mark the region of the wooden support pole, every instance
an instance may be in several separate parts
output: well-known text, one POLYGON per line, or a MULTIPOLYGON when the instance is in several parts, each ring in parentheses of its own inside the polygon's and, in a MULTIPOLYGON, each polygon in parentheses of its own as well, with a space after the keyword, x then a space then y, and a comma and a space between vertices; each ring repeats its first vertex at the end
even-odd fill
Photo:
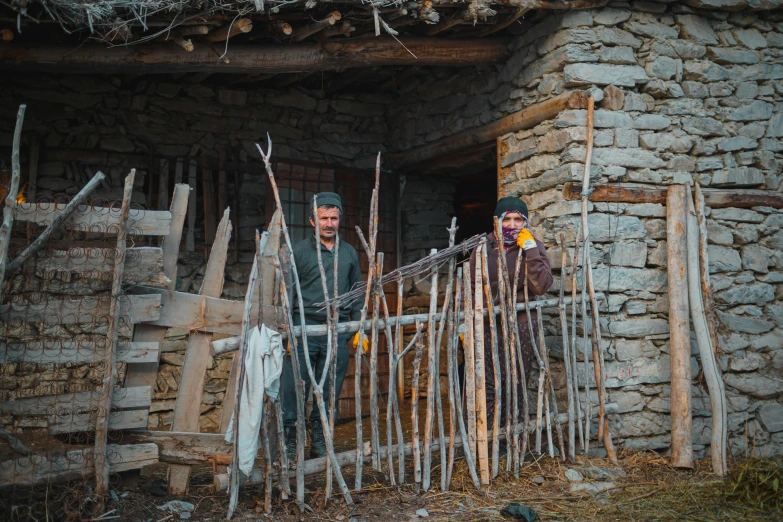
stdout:
POLYGON ((12 275, 20 268, 23 263, 42 248, 55 232, 59 230, 62 225, 80 205, 82 205, 92 192, 101 182, 105 177, 101 172, 97 172, 94 176, 70 202, 66 206, 48 226, 41 235, 37 238, 23 251, 12 261, 8 265, 6 271, 6 276, 12 275))
POLYGON ((474 324, 473 287, 469 265, 463 273, 464 290, 463 294, 465 315, 464 319, 466 330, 462 337, 463 343, 465 377, 465 396, 467 423, 467 441, 471 455, 477 456, 476 437, 476 377, 475 373, 474 324))
POLYGON ((12 162, 11 177, 8 190, 4 202, 2 222, 0 226, 0 296, 1 294, 6 272, 6 266, 8 255, 10 248, 11 234, 14 218, 14 210, 16 206, 21 173, 20 162, 20 156, 21 136, 24 120, 26 105, 22 104, 18 110, 16 124, 12 144, 11 164, 12 162))
POLYGON ((107 348, 102 362, 103 370, 97 416, 95 436, 95 450, 94 457, 96 480, 96 492, 99 498, 97 512, 103 511, 103 505, 108 494, 109 483, 110 461, 107 454, 107 439, 112 392, 117 376, 117 369, 115 363, 115 353, 117 349, 120 315, 120 301, 122 290, 122 283, 125 265, 127 225, 131 198, 136 169, 132 169, 125 181, 120 215, 121 225, 117 233, 116 243, 115 262, 112 279, 111 299, 109 309, 109 321, 107 331, 107 348))
POLYGON ((182 25, 178 27, 178 31, 181 36, 199 35, 200 36, 205 35, 209 33, 209 27, 205 25, 196 25, 190 26, 182 25))
POLYGON ((208 42, 223 42, 237 35, 250 32, 253 27, 251 18, 241 18, 221 27, 210 33, 205 36, 204 40, 208 42))
POLYGON ((722 375, 716 357, 702 295, 701 279, 699 258, 703 251, 706 256, 706 237, 701 237, 696 209, 700 194, 696 185, 696 194, 697 205, 695 205, 689 190, 687 197, 688 210, 687 221, 687 255, 689 302, 692 320, 702 363, 703 372, 709 393, 711 407, 712 421, 711 455, 714 474, 724 477, 728 471, 727 460, 727 421, 728 407, 722 375))
POLYGON ((686 194, 686 187, 682 185, 673 185, 668 188, 667 207, 667 259, 670 341, 671 377, 671 462, 674 467, 693 468, 692 439, 691 394, 691 356, 689 326, 689 306, 687 265, 686 220, 687 211, 686 194))
MULTIPOLYGON (((173 415, 172 431, 199 432, 200 411, 207 365, 209 361, 209 350, 212 334, 195 331, 190 334, 173 415)), ((199 294, 204 297, 219 297, 222 293, 227 252, 232 229, 228 209, 226 209, 220 222, 217 233, 209 258, 199 294)), ((191 467, 174 465, 169 467, 168 480, 168 489, 170 495, 183 495, 187 492, 191 467)))
POLYGON ((491 473, 489 462, 487 415, 485 363, 483 300, 482 268, 483 260, 481 252, 486 248, 486 242, 484 238, 477 248, 477 254, 475 258, 474 287, 474 348, 476 411, 476 439, 480 480, 482 485, 489 485, 491 473))

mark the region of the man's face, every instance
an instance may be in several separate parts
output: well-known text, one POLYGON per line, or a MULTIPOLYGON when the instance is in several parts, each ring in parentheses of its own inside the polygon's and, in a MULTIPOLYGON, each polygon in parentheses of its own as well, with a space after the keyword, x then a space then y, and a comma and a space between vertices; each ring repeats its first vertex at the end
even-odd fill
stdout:
MULTIPOLYGON (((340 219, 340 209, 336 208, 317 208, 318 218, 318 225, 321 239, 333 239, 336 235, 339 229, 340 219)), ((315 220, 311 216, 310 222, 312 226, 316 226, 315 220)))
POLYGON ((513 229, 520 230, 526 226, 526 219, 519 213, 514 212, 506 214, 502 222, 502 227, 509 229, 513 229))

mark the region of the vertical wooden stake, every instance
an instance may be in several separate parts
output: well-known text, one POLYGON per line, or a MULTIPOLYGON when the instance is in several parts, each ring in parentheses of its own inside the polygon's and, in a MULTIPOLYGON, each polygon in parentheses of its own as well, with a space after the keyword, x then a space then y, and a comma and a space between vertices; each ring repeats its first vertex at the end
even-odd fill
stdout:
POLYGON ((120 217, 120 225, 117 231, 116 245, 112 281, 111 299, 109 310, 109 322, 107 332, 107 348, 102 362, 103 372, 96 423, 94 460, 96 479, 96 492, 100 500, 98 504, 102 507, 105 498, 109 492, 109 461, 106 452, 109 416, 111 408, 111 396, 117 376, 115 357, 119 333, 120 307, 126 252, 127 223, 135 173, 133 168, 125 180, 120 217))
MULTIPOLYGON (((425 492, 429 490, 430 484, 432 441, 436 386, 435 380, 440 371, 436 366, 438 346, 436 348, 436 326, 434 318, 437 307, 438 285, 438 268, 433 267, 430 282, 430 297, 427 327, 428 340, 427 344, 428 348, 427 398, 424 431, 424 455, 422 485, 425 492)), ((430 255, 436 254, 437 250, 432 248, 430 255)))
POLYGON ((564 296, 566 281, 565 277, 567 264, 567 253, 564 235, 561 233, 559 237, 562 252, 561 259, 561 271, 559 301, 559 306, 561 329, 564 354, 564 362, 566 378, 568 409, 568 457, 570 462, 575 462, 575 456, 576 436, 575 433, 575 410, 573 388, 573 374, 571 362, 570 345, 568 335, 568 328, 567 313, 564 296))
POLYGON ((496 478, 499 473, 499 443, 500 421, 503 403, 502 394, 503 388, 500 377, 501 371, 500 365, 497 332, 491 284, 488 273, 488 257, 486 244, 481 250, 482 260, 481 259, 482 285, 487 304, 488 322, 490 333, 492 358, 494 382, 493 381, 494 399, 493 424, 492 431, 492 478, 496 478))
MULTIPOLYGON (((412 430, 413 464, 414 462, 414 480, 418 489, 421 485, 422 478, 421 461, 421 454, 419 442, 419 424, 418 409, 419 389, 420 365, 423 354, 423 343, 420 338, 416 344, 415 355, 413 363, 413 371, 411 389, 411 408, 412 430)), ((419 327, 417 320, 417 328, 419 327)))
POLYGON ((23 126, 26 105, 20 105, 18 111, 12 146, 12 153, 11 157, 12 165, 10 184, 4 202, 2 225, 0 225, 0 293, 2 290, 10 247, 11 235, 14 217, 14 212, 21 177, 20 158, 21 134, 23 126))
POLYGON ((686 187, 682 185, 673 185, 668 188, 667 199, 667 259, 670 337, 671 381, 671 462, 674 467, 693 468, 692 444, 691 389, 691 356, 689 326, 689 310, 687 266, 686 221, 686 187))
POLYGON ((379 418, 378 395, 379 391, 378 386, 377 366, 378 354, 378 324, 380 312, 380 294, 382 290, 380 283, 380 279, 382 271, 383 253, 377 253, 375 266, 376 272, 374 280, 372 324, 371 331, 370 354, 370 404, 372 464, 377 471, 381 471, 380 448, 379 418))
POLYGON ((489 485, 491 472, 489 464, 487 417, 486 388, 484 337, 483 299, 482 276, 482 268, 483 261, 481 251, 486 248, 486 240, 482 240, 477 249, 475 272, 474 301, 474 353, 477 419, 476 424, 476 442, 478 450, 479 473, 482 485, 489 485))
POLYGON ((464 366, 465 382, 465 395, 467 423, 467 439, 465 443, 472 455, 476 456, 476 386, 474 344, 474 322, 473 289, 469 265, 463 273, 464 290, 463 294, 465 315, 464 322, 466 330, 463 335, 464 366))

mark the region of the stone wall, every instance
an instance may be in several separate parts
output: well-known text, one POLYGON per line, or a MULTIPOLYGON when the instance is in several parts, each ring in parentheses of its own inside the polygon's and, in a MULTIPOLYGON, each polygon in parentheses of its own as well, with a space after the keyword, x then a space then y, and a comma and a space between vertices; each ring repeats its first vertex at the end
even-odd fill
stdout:
MULTIPOLYGON (((664 187, 673 183, 698 184, 705 187, 779 190, 783 141, 783 65, 783 14, 766 12, 727 12, 687 7, 678 3, 618 2, 599 10, 574 12, 533 21, 516 43, 517 54, 527 66, 513 81, 520 99, 538 101, 572 88, 592 89, 597 102, 591 177, 594 183, 635 182, 664 187)), ((608 400, 619 404, 619 413, 610 419, 616 442, 627 448, 666 450, 670 444, 668 319, 665 204, 591 203, 589 222, 596 290, 610 293, 602 317, 605 346, 608 400)), ((736 457, 783 453, 783 253, 783 211, 767 207, 707 209, 710 269, 720 324, 719 360, 728 389, 730 450, 736 457)), ((563 199, 562 183, 582 180, 586 135, 586 110, 568 110, 530 130, 504 136, 500 195, 518 195, 529 203, 534 234, 546 243, 553 266, 560 271, 559 233, 572 241, 580 225, 580 203, 563 199)), ((694 340, 692 344, 694 439, 695 456, 703 456, 710 442, 711 425, 709 401, 694 340)), ((549 317, 553 350, 558 346, 556 317, 549 317)))

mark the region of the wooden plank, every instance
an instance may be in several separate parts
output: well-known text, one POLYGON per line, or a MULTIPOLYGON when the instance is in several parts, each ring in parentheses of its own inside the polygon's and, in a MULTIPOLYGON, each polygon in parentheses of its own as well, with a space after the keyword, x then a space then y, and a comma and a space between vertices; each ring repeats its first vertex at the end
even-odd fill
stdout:
POLYGON ((216 233, 214 199, 214 192, 212 171, 208 166, 208 157, 202 154, 202 198, 204 210, 204 236, 206 245, 210 245, 214 242, 216 233))
POLYGON ((203 296, 194 294, 138 286, 133 289, 134 293, 156 295, 160 296, 160 315, 146 324, 174 328, 183 328, 201 332, 235 334, 240 330, 243 302, 203 296))
MULTIPOLYGON (((113 249, 88 247, 84 248, 79 247, 66 250, 46 250, 40 255, 22 265, 22 271, 40 271, 58 273, 81 273, 92 282, 100 283, 101 274, 106 274, 111 272, 113 268, 113 249)), ((143 284, 147 286, 167 287, 169 282, 164 274, 163 257, 163 249, 155 247, 136 247, 128 250, 125 261, 124 284, 143 284)))
POLYGON ((135 430, 123 432, 123 439, 131 443, 155 443, 158 448, 160 461, 175 464, 191 465, 208 463, 213 460, 216 455, 230 455, 232 451, 232 444, 225 442, 224 434, 161 431, 135 430))
MULTIPOLYGON (((98 400, 98 391, 85 391, 64 394, 33 397, 7 401, 0 403, 0 412, 28 415, 56 414, 58 410, 67 410, 71 412, 85 411, 96 407, 98 400)), ((112 390, 112 408, 120 410, 135 408, 149 408, 152 397, 152 388, 148 386, 129 388, 116 388, 112 390)))
MULTIPOLYGON (((109 312, 109 298, 105 296, 98 297, 86 296, 72 299, 66 298, 52 298, 41 304, 12 303, 5 305, 0 305, 0 321, 10 321, 41 322, 47 324, 91 324, 107 316, 109 312)), ((128 318, 131 323, 155 321, 160 318, 161 298, 157 295, 124 295, 120 300, 120 315, 128 318)))
MULTIPOLYGON (((97 409, 88 413, 69 414, 56 416, 53 423, 48 430, 50 434, 66 433, 91 432, 95 429, 98 418, 99 411, 97 409)), ((130 410, 110 411, 107 417, 107 425, 109 430, 141 429, 147 427, 148 423, 149 409, 139 409, 135 410, 130 410)))
MULTIPOLYGON (((751 208, 757 206, 765 206, 778 209, 783 208, 783 194, 767 190, 706 188, 702 190, 706 205, 713 208, 751 208)), ((596 186, 588 199, 593 202, 626 203, 651 203, 666 204, 667 194, 667 189, 656 186, 626 183, 596 186)), ((570 182, 563 185, 563 194, 566 200, 581 200, 580 184, 570 182)))
POLYGON ((191 158, 189 163, 188 184, 192 192, 192 197, 188 199, 187 221, 186 251, 195 251, 195 236, 196 210, 196 177, 197 169, 195 159, 191 158))
POLYGON ((389 155, 390 162, 397 167, 401 167, 415 165, 437 157, 442 156, 464 149, 473 145, 494 141, 498 137, 509 133, 531 128, 544 121, 555 117, 564 110, 570 108, 583 108, 587 106, 588 94, 582 91, 568 91, 556 97, 528 106, 520 111, 478 128, 466 130, 457 134, 411 150, 389 155))
MULTIPOLYGON (((117 233, 120 220, 118 212, 114 209, 106 207, 88 207, 77 208, 65 222, 64 227, 68 229, 77 229, 83 231, 93 231, 98 234, 105 235, 113 235, 117 233)), ((129 212, 128 229, 129 235, 167 235, 170 229, 171 213, 167 211, 160 211, 131 208, 129 212)), ((49 225, 66 206, 66 204, 38 203, 20 203, 15 210, 14 219, 21 222, 30 222, 43 225, 49 225)))
MULTIPOLYGON (((95 343, 87 342, 62 341, 50 343, 0 343, 0 364, 21 363, 52 364, 94 362, 103 355, 104 347, 95 347, 95 343)), ((155 342, 120 343, 115 355, 117 362, 134 363, 149 363, 158 360, 159 344, 155 342)))
POLYGON ((166 159, 160 159, 160 168, 158 188, 158 209, 164 210, 169 208, 168 185, 169 187, 169 161, 166 159))
MULTIPOLYGON (((11 486, 30 486, 45 483, 51 483, 86 478, 94 473, 94 464, 93 449, 86 449, 69 451, 66 455, 39 455, 1 462, 0 467, 0 488, 11 486)), ((158 463, 158 447, 151 443, 130 445, 107 445, 107 454, 110 472, 116 472, 138 468, 158 463)))
POLYGON ((189 72, 277 73, 342 69, 361 67, 401 65, 438 66, 467 66, 498 62, 506 58, 509 48, 505 40, 492 38, 472 39, 449 39, 410 37, 391 38, 383 36, 377 38, 292 46, 233 44, 228 47, 225 61, 217 60, 212 45, 199 45, 191 52, 184 52, 179 48, 165 43, 146 45, 142 49, 135 46, 106 48, 105 46, 85 45, 65 53, 55 45, 4 45, 0 51, 0 70, 35 70, 50 73, 60 70, 71 73, 99 70, 104 74, 142 72, 147 73, 158 72, 162 73, 189 72))
MULTIPOLYGON (((182 375, 174 408, 172 430, 181 431, 198 432, 205 375, 210 356, 211 333, 203 333, 196 331, 191 334, 183 365, 182 375)), ((227 208, 220 222, 207 265, 199 297, 219 297, 222 292, 226 260, 232 228, 229 211, 227 208)), ((187 493, 190 471, 190 467, 186 466, 172 465, 169 470, 168 490, 170 494, 181 495, 187 493)), ((238 309, 237 320, 241 321, 244 314, 244 303, 237 301, 238 309)))

